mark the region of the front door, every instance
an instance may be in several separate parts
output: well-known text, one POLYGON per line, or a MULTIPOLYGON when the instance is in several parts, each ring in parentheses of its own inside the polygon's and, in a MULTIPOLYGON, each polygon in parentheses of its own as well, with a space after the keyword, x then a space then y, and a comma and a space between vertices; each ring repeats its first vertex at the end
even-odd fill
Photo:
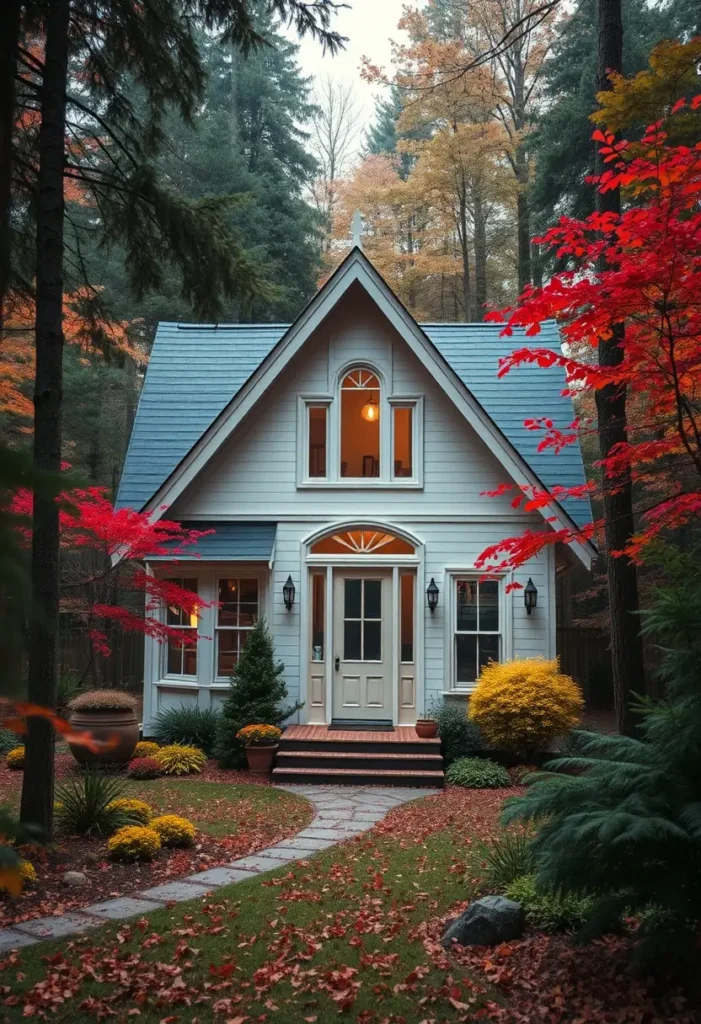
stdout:
POLYGON ((392 644, 391 633, 392 611, 392 570, 351 570, 337 569, 334 573, 333 682, 332 716, 334 720, 392 720, 392 644))

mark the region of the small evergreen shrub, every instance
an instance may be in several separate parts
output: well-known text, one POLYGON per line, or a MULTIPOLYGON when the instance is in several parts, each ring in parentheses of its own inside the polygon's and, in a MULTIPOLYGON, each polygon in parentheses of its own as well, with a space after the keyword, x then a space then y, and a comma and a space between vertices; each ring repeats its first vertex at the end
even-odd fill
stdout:
POLYGON ((534 874, 526 874, 510 882, 505 889, 505 896, 522 906, 528 923, 531 927, 548 932, 553 932, 579 929, 591 912, 593 901, 588 896, 561 893, 551 888, 539 888, 534 874))
POLYGON ((179 744, 198 747, 204 751, 207 756, 211 756, 214 749, 219 712, 212 709, 205 709, 182 705, 179 707, 167 709, 159 713, 153 724, 153 735, 160 744, 179 744))
POLYGON ((7 729, 0 729, 0 756, 4 756, 11 751, 22 745, 22 742, 20 738, 14 731, 7 729))
POLYGON ((163 770, 159 762, 152 756, 138 757, 130 761, 128 767, 129 776, 134 779, 143 780, 148 780, 157 778, 164 774, 163 770))
POLYGON ((532 848, 532 837, 522 831, 509 831, 487 844, 482 844, 482 850, 485 860, 485 879, 489 885, 501 892, 516 880, 533 872, 535 867, 535 860, 532 848))
POLYGON ((158 833, 162 845, 169 847, 182 847, 191 846, 195 840, 196 830, 194 824, 187 819, 176 815, 165 815, 151 819, 149 827, 158 833))
POLYGON ((533 658, 501 663, 492 662, 482 669, 476 686, 470 698, 469 715, 490 745, 498 749, 512 750, 526 756, 531 752, 546 749, 548 744, 554 737, 568 732, 576 726, 580 719, 584 704, 581 690, 571 677, 560 672, 557 659, 549 661, 541 658, 533 658))
POLYGON ((467 757, 484 747, 484 741, 476 725, 467 716, 467 712, 463 703, 457 704, 442 700, 434 703, 430 709, 430 715, 438 723, 438 735, 441 741, 441 748, 446 768, 459 758, 467 757))
POLYGON ((160 748, 154 759, 164 774, 177 776, 201 772, 207 760, 203 751, 193 746, 174 744, 160 748))
POLYGON ((26 886, 36 883, 38 877, 36 870, 31 862, 27 860, 21 860, 19 866, 19 873, 22 884, 26 886))
POLYGON ((120 828, 108 841, 108 852, 115 859, 131 861, 140 859, 151 860, 161 847, 161 841, 158 833, 149 827, 133 825, 120 828))
POLYGON ((21 770, 24 768, 25 754, 25 746, 18 746, 8 752, 5 759, 6 766, 10 769, 15 770, 21 770))
POLYGON ((137 743, 133 753, 133 759, 140 758, 153 757, 160 749, 160 745, 154 741, 140 740, 137 743))
POLYGON ((285 666, 275 662, 273 641, 264 619, 259 618, 250 632, 232 677, 229 694, 224 704, 218 721, 214 754, 220 766, 226 768, 239 768, 247 766, 244 743, 237 737, 241 729, 252 724, 268 724, 280 727, 284 721, 304 706, 299 703, 286 707, 280 707, 289 693, 281 676, 285 666))
POLYGON ((152 809, 148 803, 136 798, 128 798, 124 797, 113 800, 108 806, 108 810, 117 810, 126 814, 141 824, 148 824, 152 816, 152 809))
POLYGON ((468 788, 480 789, 489 788, 506 788, 511 786, 511 780, 506 769, 493 761, 481 758, 459 758, 446 770, 446 780, 453 785, 468 788))
POLYGON ((123 798, 124 786, 121 780, 92 769, 84 771, 80 779, 57 787, 56 795, 59 806, 57 813, 57 823, 62 831, 68 834, 85 836, 96 835, 108 835, 123 826, 137 823, 136 817, 115 804, 123 798))

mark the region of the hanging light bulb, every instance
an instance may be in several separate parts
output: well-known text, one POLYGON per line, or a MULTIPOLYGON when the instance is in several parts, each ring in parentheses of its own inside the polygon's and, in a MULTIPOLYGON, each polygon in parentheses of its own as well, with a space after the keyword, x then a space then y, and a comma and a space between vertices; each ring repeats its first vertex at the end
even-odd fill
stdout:
POLYGON ((361 414, 366 421, 370 422, 376 422, 379 418, 379 407, 372 397, 371 397, 367 403, 361 408, 361 414))

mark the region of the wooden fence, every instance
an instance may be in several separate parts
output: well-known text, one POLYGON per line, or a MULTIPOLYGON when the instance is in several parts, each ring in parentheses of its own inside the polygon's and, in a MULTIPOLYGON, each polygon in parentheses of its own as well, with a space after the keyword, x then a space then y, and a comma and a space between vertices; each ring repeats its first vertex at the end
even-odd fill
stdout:
POLYGON ((108 644, 111 650, 109 657, 92 652, 84 630, 61 630, 59 657, 59 674, 71 672, 76 674, 92 686, 117 687, 129 690, 140 695, 142 689, 144 661, 144 638, 142 634, 117 632, 112 636, 108 636, 108 644))

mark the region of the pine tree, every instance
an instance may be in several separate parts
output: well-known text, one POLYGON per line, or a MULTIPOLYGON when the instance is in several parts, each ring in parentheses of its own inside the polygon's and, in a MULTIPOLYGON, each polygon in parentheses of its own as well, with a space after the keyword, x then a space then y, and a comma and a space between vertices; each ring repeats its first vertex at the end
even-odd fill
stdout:
POLYGON ((284 670, 284 664, 275 662, 273 641, 264 618, 259 618, 250 632, 232 676, 229 695, 224 704, 218 724, 214 755, 222 768, 236 768, 245 766, 246 760, 243 743, 235 738, 240 729, 251 724, 266 724, 278 726, 304 706, 298 702, 291 706, 282 707, 281 703, 289 695, 286 686, 281 677, 284 670))

